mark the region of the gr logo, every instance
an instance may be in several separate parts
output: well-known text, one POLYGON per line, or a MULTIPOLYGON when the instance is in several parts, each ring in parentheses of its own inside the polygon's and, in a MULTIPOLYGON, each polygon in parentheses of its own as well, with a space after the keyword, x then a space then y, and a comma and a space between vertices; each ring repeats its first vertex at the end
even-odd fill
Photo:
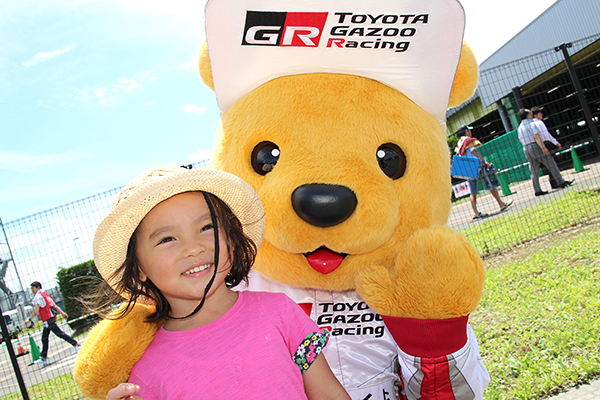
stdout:
POLYGON ((242 45, 273 46, 317 47, 328 15, 327 12, 314 13, 304 12, 271 12, 247 11, 246 20, 242 45))

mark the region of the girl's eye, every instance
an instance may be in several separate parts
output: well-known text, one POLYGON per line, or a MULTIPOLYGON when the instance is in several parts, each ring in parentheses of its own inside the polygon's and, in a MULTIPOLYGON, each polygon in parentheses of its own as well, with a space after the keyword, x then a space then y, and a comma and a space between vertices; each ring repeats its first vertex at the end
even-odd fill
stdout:
POLYGON ((162 238, 158 243, 159 244, 167 243, 168 242, 175 240, 173 237, 164 237, 166 238, 162 238))
POLYGON ((199 231, 203 232, 213 229, 213 225, 211 224, 209 224, 205 226, 199 231))

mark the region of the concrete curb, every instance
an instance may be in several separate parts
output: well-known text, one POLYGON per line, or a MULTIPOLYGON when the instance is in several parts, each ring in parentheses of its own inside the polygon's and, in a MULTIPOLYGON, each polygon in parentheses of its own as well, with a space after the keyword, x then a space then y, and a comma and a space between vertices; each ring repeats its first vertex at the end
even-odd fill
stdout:
POLYGON ((589 383, 576 387, 552 397, 546 398, 546 400, 600 400, 600 378, 596 378, 596 379, 589 383))

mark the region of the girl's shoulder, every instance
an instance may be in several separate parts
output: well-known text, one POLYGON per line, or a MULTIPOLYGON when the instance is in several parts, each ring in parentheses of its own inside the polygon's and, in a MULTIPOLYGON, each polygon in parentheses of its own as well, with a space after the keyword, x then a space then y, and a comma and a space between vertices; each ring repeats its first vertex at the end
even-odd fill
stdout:
POLYGON ((250 307, 255 310, 260 309, 268 313, 272 313, 274 312, 277 314, 284 311, 289 311, 290 308, 294 309, 299 306, 285 294, 281 293, 254 291, 245 291, 240 293, 240 299, 243 299, 244 306, 250 307))
POLYGON ((259 302, 264 302, 270 304, 288 304, 293 302, 288 296, 283 293, 278 293, 258 291, 244 291, 239 293, 244 299, 244 301, 259 302))

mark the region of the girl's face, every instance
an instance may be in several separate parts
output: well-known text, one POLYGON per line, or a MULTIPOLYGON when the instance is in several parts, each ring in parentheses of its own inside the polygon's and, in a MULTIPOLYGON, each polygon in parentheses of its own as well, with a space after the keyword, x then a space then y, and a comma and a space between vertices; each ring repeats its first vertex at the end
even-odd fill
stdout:
MULTIPOLYGON (((203 298, 204 290, 213 274, 215 245, 214 238, 214 231, 208 206, 201 192, 186 192, 172 197, 158 204, 147 214, 138 227, 136 255, 141 271, 141 280, 148 278, 155 284, 171 305, 173 317, 184 317, 195 308, 203 298)), ((230 293, 224 281, 231 267, 224 231, 219 229, 219 268, 211 288, 206 297, 205 307, 209 307, 212 302, 221 300, 230 293)))

